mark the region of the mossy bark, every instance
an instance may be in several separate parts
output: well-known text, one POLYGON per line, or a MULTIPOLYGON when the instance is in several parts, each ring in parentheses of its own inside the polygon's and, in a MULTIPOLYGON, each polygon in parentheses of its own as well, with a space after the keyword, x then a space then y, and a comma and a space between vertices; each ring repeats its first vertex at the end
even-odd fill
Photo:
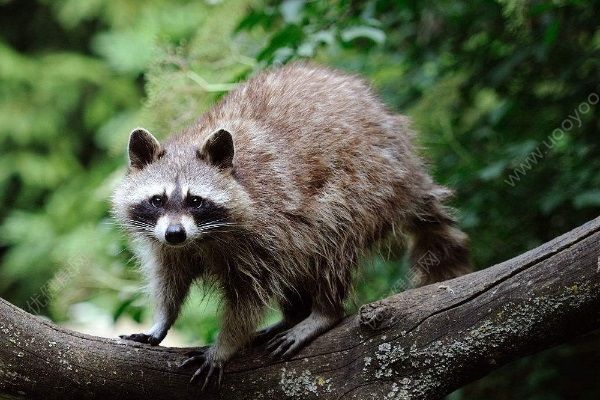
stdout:
POLYGON ((293 359, 285 362, 268 360, 263 348, 248 349, 227 365, 223 385, 219 391, 212 387, 202 394, 198 386, 189 384, 191 371, 178 370, 177 365, 185 358, 183 349, 152 347, 89 336, 62 329, 0 300, 0 396, 51 399, 77 399, 100 398, 123 399, 175 398, 180 399, 341 399, 432 399, 439 398, 512 360, 555 345, 600 327, 600 217, 554 240, 509 261, 453 280, 408 291, 362 307, 358 314, 345 318, 341 324, 316 340, 293 359))

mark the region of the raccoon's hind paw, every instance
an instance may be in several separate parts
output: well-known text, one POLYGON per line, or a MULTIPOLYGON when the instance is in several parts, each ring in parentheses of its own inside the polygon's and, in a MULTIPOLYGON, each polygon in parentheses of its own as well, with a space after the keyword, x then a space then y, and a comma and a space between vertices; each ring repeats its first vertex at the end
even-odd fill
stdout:
POLYGON ((272 353, 270 353, 271 357, 275 359, 279 358, 283 359, 287 359, 300 351, 309 340, 308 335, 300 335, 292 329, 278 334, 270 340, 266 349, 272 353))
POLYGON ((281 321, 277 323, 262 329, 256 332, 251 344, 253 346, 259 346, 271 340, 276 335, 282 332, 290 327, 285 321, 281 321))
POLYGON ((153 346, 155 346, 159 345, 162 340, 159 338, 152 335, 144 334, 145 333, 141 333, 137 334, 125 335, 120 335, 119 337, 124 340, 132 341, 145 344, 149 344, 153 346))
POLYGON ((201 390, 204 391, 205 389, 214 378, 216 375, 217 379, 217 388, 221 387, 223 376, 223 362, 216 361, 210 349, 202 349, 204 350, 192 351, 185 353, 189 358, 184 361, 178 368, 185 368, 198 363, 202 362, 201 366, 196 370, 189 383, 199 383, 203 376, 205 375, 204 381, 201 390))
POLYGON ((270 340, 266 348, 271 354, 271 358, 278 358, 287 359, 298 353, 301 349, 315 338, 328 330, 337 324, 341 319, 343 314, 340 312, 333 312, 325 313, 321 311, 312 311, 310 315, 292 328, 277 335, 270 340))

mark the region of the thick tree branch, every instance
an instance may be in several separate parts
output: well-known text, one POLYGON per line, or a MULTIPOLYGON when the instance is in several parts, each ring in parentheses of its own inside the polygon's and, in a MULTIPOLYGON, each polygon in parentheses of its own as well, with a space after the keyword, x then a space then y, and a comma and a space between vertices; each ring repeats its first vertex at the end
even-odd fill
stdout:
POLYGON ((94 398, 129 399, 167 398, 190 399, 259 399, 312 398, 329 399, 438 398, 512 360, 551 346, 600 327, 600 218, 516 258, 481 271, 443 283, 405 292, 363 307, 358 315, 349 316, 336 328, 319 338, 289 362, 269 361, 261 348, 249 350, 228 364, 222 390, 200 393, 199 387, 189 384, 190 371, 179 371, 176 366, 184 359, 181 349, 157 348, 88 336, 62 329, 0 300, 0 395, 45 399, 94 398))

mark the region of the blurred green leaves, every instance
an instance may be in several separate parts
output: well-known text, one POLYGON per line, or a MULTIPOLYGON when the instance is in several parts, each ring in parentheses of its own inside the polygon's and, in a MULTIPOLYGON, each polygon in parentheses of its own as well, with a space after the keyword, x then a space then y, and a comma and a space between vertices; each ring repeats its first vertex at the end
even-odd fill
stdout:
POLYGON ((347 28, 340 32, 340 37, 343 42, 348 43, 358 39, 368 39, 372 41, 377 44, 383 44, 385 40, 385 33, 381 30, 373 27, 365 26, 352 26, 347 28))
POLYGON ((239 23, 235 32, 246 32, 260 30, 266 34, 267 39, 261 50, 255 56, 257 61, 267 64, 277 64, 286 62, 297 57, 313 57, 317 55, 320 49, 324 47, 330 49, 334 46, 350 47, 359 46, 366 49, 373 45, 382 45, 385 41, 386 33, 378 27, 379 21, 366 15, 355 15, 345 9, 352 9, 353 5, 345 0, 339 0, 328 2, 321 2, 297 0, 287 0, 282 2, 273 2, 266 6, 261 5, 250 10, 239 23))
MULTIPOLYGON (((475 266, 484 267, 521 253, 597 216, 600 210, 600 110, 597 104, 581 115, 581 124, 560 135, 555 132, 593 93, 600 94, 600 27, 597 22, 598 1, 547 1, 533 2, 520 0, 484 1, 400 2, 385 0, 354 2, 340 0, 328 2, 307 2, 294 8, 293 18, 276 2, 252 9, 239 28, 253 32, 265 31, 269 38, 257 52, 259 61, 270 64, 308 57, 368 76, 392 109, 412 116, 422 154, 430 161, 437 180, 456 189, 454 204, 458 207, 462 225, 470 233, 475 266), (516 170, 526 171, 512 185, 507 183, 516 170), (328 39, 312 44, 323 31, 328 39)), ((495 380, 484 380, 452 398, 569 398, 580 394, 569 390, 566 364, 556 364, 548 356, 546 364, 531 370, 528 381, 521 376, 497 385, 508 389, 501 393, 494 389, 495 380)), ((398 274, 405 264, 375 260, 366 271, 358 289, 359 302, 380 297, 403 280, 398 274)), ((585 398, 596 398, 599 391, 596 386, 585 398)), ((573 374, 575 380, 584 380, 581 372, 573 374)), ((595 377, 585 376, 586 382, 594 382, 595 377)), ((513 376, 504 371, 500 378, 513 376)), ((534 364, 530 359, 522 364, 534 364)))
MULTIPOLYGON (((142 124, 162 138, 187 126, 231 88, 259 69, 297 59, 308 58, 363 75, 370 80, 392 110, 411 115, 418 134, 417 145, 430 164, 437 180, 454 188, 462 225, 471 235, 475 265, 480 268, 520 253, 596 216, 600 210, 600 105, 592 103, 578 125, 558 138, 554 132, 593 93, 600 93, 600 32, 597 20, 598 0, 526 1, 522 0, 421 2, 382 0, 284 1, 98 0, 22 0, 1 3, 0 21, 0 294, 21 306, 62 270, 71 271, 66 284, 43 311, 55 319, 67 319, 73 306, 87 301, 114 319, 149 320, 148 299, 142 295, 140 281, 124 239, 108 216, 108 196, 123 170, 125 146, 129 129, 142 124), (539 156, 513 186, 506 183, 512 173, 538 152, 539 156)), ((406 287, 405 265, 397 254, 388 262, 379 257, 369 260, 357 287, 356 303, 373 300, 406 287)), ((212 340, 217 330, 218 297, 196 289, 176 327, 192 342, 212 340)), ((562 366, 547 358, 547 370, 536 369, 518 393, 549 395, 563 389, 552 387, 562 366)), ((485 381, 478 390, 465 389, 467 398, 488 398, 485 381)))
MULTIPOLYGON (((122 233, 116 228, 109 215, 108 205, 113 186, 123 173, 128 132, 135 126, 148 126, 163 137, 187 124, 216 99, 252 70, 256 60, 241 53, 241 46, 252 47, 253 39, 240 34, 238 40, 230 39, 249 1, 231 1, 226 5, 211 2, 154 0, 149 2, 94 0, 90 2, 31 0, 2 6, 8 11, 0 16, 0 151, 0 196, 3 206, 0 210, 0 294, 23 307, 42 294, 47 282, 69 270, 67 282, 37 310, 59 321, 77 313, 72 308, 102 310, 115 319, 130 317, 138 321, 148 321, 152 302, 145 296, 140 279, 122 233)), ((217 298, 195 291, 195 303, 177 324, 196 343, 211 339, 215 335, 217 298)))

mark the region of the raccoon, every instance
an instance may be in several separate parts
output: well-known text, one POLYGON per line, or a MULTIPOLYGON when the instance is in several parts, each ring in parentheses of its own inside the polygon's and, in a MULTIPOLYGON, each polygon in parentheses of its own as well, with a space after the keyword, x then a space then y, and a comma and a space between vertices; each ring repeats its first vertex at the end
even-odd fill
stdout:
POLYGON ((113 215, 131 235, 134 251, 149 279, 151 292, 156 302, 155 323, 149 332, 121 338, 158 346, 176 319, 192 283, 198 280, 214 281, 222 294, 222 327, 215 344, 207 350, 191 353, 182 366, 199 365, 191 381, 221 381, 224 364, 241 348, 259 340, 274 357, 289 358, 309 342, 338 323, 344 315, 344 302, 351 290, 353 273, 360 259, 385 239, 406 233, 410 239, 410 254, 418 286, 451 278, 469 271, 467 238, 443 203, 452 192, 434 183, 411 143, 413 135, 408 118, 390 113, 363 79, 332 69, 304 62, 264 71, 235 89, 191 126, 161 143, 148 131, 139 127, 131 132, 128 145, 129 171, 113 195, 113 215), (256 329, 267 306, 276 302, 283 314, 282 321, 257 333, 256 329))

